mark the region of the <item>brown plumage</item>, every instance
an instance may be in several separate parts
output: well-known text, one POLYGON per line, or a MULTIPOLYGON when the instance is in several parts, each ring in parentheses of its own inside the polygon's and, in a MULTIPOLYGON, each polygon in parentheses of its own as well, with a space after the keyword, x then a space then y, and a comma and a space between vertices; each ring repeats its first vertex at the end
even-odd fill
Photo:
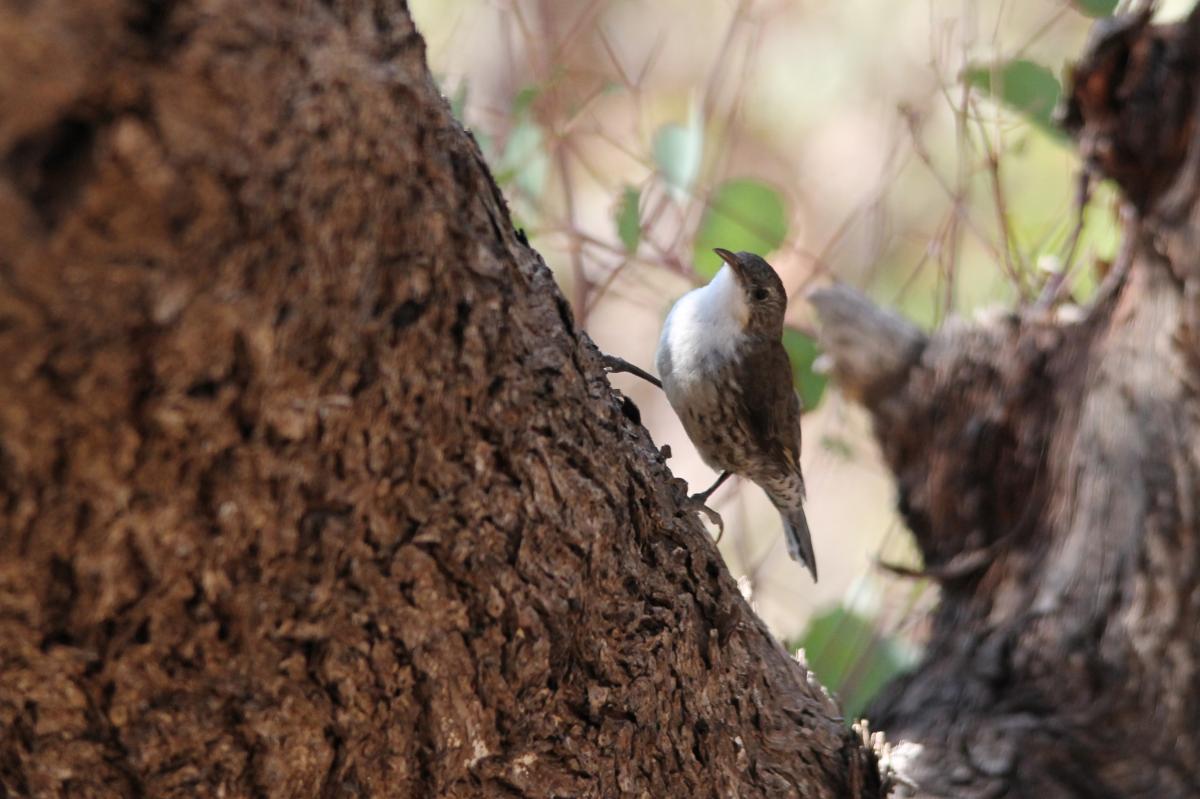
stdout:
POLYGON ((762 487, 781 514, 790 557, 804 563, 816 580, 818 572, 804 509, 805 490, 799 462, 801 445, 800 402, 793 386, 791 365, 781 340, 787 297, 779 277, 765 260, 754 254, 716 250, 726 264, 707 286, 688 293, 677 302, 664 324, 656 361, 666 395, 705 462, 715 469, 741 475, 762 487))

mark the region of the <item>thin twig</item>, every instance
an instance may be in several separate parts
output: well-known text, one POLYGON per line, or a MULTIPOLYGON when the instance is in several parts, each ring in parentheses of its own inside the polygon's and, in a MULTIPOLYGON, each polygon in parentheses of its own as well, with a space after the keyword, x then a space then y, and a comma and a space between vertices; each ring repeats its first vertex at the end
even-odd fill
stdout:
POLYGON ((976 120, 990 177, 990 182, 1000 228, 1004 259, 1003 264, 1006 272, 1022 299, 1026 299, 1029 291, 1025 281, 1026 267, 1019 251, 1014 254, 1013 245, 1014 238, 1001 175, 999 151, 993 147, 981 120, 976 120))
POLYGON ((902 106, 901 111, 909 122, 910 130, 910 136, 913 146, 913 151, 953 204, 953 213, 961 216, 967 227, 975 236, 979 242, 996 260, 1000 260, 1001 254, 989 237, 977 224, 956 195, 954 190, 945 180, 937 170, 928 151, 920 139, 915 124, 916 118, 911 109, 902 106))
POLYGON ((1034 307, 1043 310, 1053 307, 1061 298, 1063 292, 1068 289, 1075 265, 1077 249, 1085 223, 1085 212, 1091 196, 1091 176, 1085 168, 1079 172, 1075 202, 1076 220, 1068 241, 1066 256, 1058 272, 1048 280, 1034 307))

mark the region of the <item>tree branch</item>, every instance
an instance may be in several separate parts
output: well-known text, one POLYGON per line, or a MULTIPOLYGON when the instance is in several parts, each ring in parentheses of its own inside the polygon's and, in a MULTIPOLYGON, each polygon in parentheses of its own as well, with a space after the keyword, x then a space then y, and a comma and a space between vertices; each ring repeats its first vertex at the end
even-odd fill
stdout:
POLYGON ((809 293, 808 299, 817 312, 820 323, 818 338, 826 354, 832 359, 833 375, 846 395, 869 405, 904 381, 911 366, 918 360, 926 342, 926 337, 913 325, 894 313, 880 308, 863 295, 848 287, 841 285, 816 289, 809 293))

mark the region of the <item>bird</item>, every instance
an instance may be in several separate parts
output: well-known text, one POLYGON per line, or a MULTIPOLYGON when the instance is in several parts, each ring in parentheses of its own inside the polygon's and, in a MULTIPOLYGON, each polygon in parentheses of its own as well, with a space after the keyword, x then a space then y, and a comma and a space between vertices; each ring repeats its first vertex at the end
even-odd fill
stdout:
POLYGON ((748 479, 762 488, 781 515, 789 557, 802 563, 817 581, 817 564, 804 508, 806 493, 800 464, 801 442, 801 402, 794 388, 791 363, 781 339, 788 294, 773 267, 758 254, 716 249, 724 264, 708 284, 688 292, 675 303, 666 318, 654 360, 666 397, 705 463, 722 474, 710 488, 690 498, 702 504, 732 473, 748 479))

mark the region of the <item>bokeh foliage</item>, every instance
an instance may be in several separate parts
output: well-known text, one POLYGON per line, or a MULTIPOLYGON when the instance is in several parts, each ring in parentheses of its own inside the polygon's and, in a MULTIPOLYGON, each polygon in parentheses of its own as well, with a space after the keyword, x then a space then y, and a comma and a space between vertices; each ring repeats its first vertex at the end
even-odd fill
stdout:
MULTIPOLYGON (((560 278, 582 324, 616 295, 664 313, 679 293, 708 280, 722 266, 712 247, 759 252, 778 267, 795 300, 812 281, 850 281, 927 327, 989 305, 1085 303, 1097 282, 1096 264, 1114 256, 1119 236, 1115 193, 1109 185, 1092 186, 1086 205, 1080 205, 1078 158, 1054 122, 1067 59, 1079 50, 1092 20, 1115 13, 1119 0, 1013 0, 956 4, 882 4, 861 0, 832 4, 645 2, 630 0, 512 0, 498 5, 479 0, 415 0, 416 20, 456 20, 440 42, 432 40, 433 61, 450 67, 442 79, 456 116, 473 130, 520 224, 560 278), (505 42, 487 69, 471 69, 494 42, 505 42), (496 15, 470 38, 459 29, 488 12, 496 15), (505 80, 495 79, 496 63, 505 64, 505 80), (909 29, 928 22, 922 36, 909 29)), ((932 596, 859 567, 873 602, 827 605, 794 640, 825 685, 840 694, 850 716, 856 715, 884 681, 912 663, 920 635, 894 618, 894 594, 932 596)), ((830 402, 804 303, 793 301, 784 340, 804 407, 818 416, 830 402)), ((825 428, 815 439, 823 456, 852 461, 870 450, 852 435, 825 428)), ((763 599, 759 565, 737 556, 750 600, 763 599)), ((867 534, 833 525, 824 532, 833 553, 867 534)), ((917 567, 910 547, 899 555, 917 567)))

